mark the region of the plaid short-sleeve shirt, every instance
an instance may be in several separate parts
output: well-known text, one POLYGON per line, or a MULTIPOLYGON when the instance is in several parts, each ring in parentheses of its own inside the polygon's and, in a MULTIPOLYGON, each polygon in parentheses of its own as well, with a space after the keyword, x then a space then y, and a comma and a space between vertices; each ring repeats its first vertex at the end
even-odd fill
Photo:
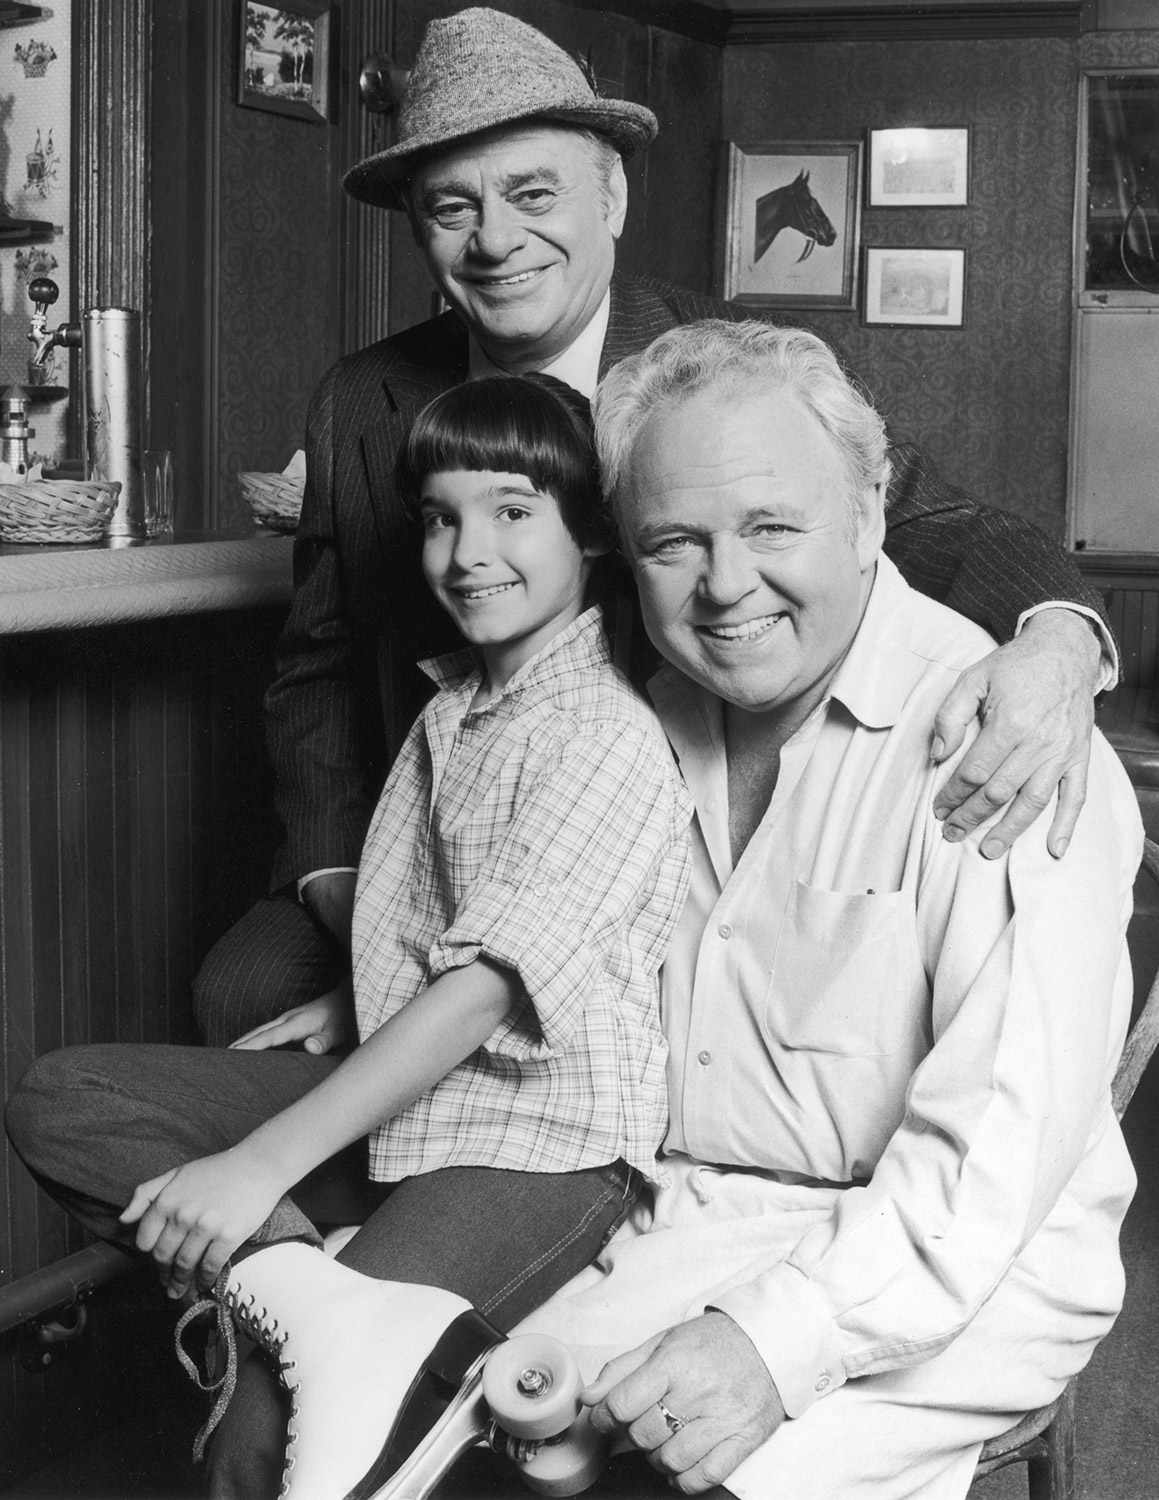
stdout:
POLYGON ((411 730, 388 779, 370 827, 360 867, 353 930, 355 1000, 360 1036, 365 1038, 440 975, 482 957, 518 973, 525 996, 480 1049, 370 1137, 370 1175, 387 1181, 452 1165, 478 1165, 548 1172, 576 1170, 623 1158, 649 1175, 666 1125, 665 1048, 658 1012, 658 971, 687 889, 690 803, 659 722, 610 659, 598 610, 588 610, 512 677, 503 692, 477 711, 470 706, 480 680, 476 659, 467 651, 423 664, 440 689, 411 730))

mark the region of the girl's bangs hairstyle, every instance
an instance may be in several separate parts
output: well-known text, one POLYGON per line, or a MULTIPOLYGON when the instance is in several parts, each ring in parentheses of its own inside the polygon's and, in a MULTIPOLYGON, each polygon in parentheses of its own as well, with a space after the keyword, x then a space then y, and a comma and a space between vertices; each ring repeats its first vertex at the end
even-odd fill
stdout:
POLYGON ((431 474, 456 470, 501 472, 525 475, 538 489, 556 499, 565 525, 579 547, 607 547, 614 539, 612 524, 601 494, 588 400, 552 376, 532 374, 525 376, 489 376, 454 387, 433 400, 418 414, 400 451, 396 467, 398 491, 408 516, 419 516, 423 481, 431 474))

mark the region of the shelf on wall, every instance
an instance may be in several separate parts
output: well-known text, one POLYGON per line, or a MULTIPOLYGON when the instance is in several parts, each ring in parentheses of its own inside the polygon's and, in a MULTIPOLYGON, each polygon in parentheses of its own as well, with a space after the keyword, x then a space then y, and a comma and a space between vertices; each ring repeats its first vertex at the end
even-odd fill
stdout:
POLYGON ((50 13, 41 6, 21 3, 16 0, 0 0, 0 29, 33 23, 45 19, 50 13))
POLYGON ((0 248, 31 243, 38 240, 54 237, 56 227, 49 221, 16 218, 0 211, 0 248))
POLYGON ((70 394, 69 387, 62 385, 41 385, 20 384, 12 386, 4 387, 0 390, 9 394, 19 393, 30 405, 43 404, 66 397, 70 394))

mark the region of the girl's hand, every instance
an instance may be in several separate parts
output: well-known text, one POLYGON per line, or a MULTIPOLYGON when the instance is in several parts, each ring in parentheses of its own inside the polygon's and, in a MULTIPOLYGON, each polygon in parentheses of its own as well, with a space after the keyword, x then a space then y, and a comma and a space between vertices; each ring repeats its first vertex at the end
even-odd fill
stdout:
POLYGON ((137 1186, 119 1221, 127 1225, 137 1224, 136 1246, 152 1256, 170 1298, 181 1298, 194 1281, 203 1289, 210 1288, 229 1258, 266 1219, 284 1191, 281 1185, 237 1148, 187 1163, 137 1186))
POLYGON ((339 986, 314 1000, 293 1008, 235 1040, 230 1047, 242 1050, 263 1050, 282 1047, 299 1046, 308 1053, 318 1055, 345 1050, 356 1041, 350 980, 345 980, 339 986))

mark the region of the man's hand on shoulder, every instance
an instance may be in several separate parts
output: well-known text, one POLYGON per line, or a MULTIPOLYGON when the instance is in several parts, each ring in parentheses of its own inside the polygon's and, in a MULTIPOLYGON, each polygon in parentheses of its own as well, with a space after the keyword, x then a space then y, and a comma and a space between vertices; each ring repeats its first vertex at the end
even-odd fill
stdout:
POLYGON ((973 717, 981 718, 981 732, 937 797, 934 813, 943 819, 946 838, 959 840, 1009 802, 1006 814, 985 836, 980 849, 986 858, 998 858, 1037 817, 1058 791, 1058 802, 1048 835, 1048 849, 1057 858, 1064 854, 1085 799, 1090 746, 1101 661, 1101 646, 1086 616, 1062 607, 1035 613, 1016 638, 963 672, 940 708, 935 724, 934 760, 942 761, 957 750, 973 717))
POLYGON ((733 1319, 721 1312, 713 1311, 670 1329, 607 1364, 596 1381, 582 1393, 596 1428, 610 1434, 625 1433, 657 1469, 670 1475, 673 1487, 684 1494, 697 1494, 723 1484, 739 1464, 774 1433, 786 1418, 782 1403, 767 1368, 750 1339, 733 1319))

